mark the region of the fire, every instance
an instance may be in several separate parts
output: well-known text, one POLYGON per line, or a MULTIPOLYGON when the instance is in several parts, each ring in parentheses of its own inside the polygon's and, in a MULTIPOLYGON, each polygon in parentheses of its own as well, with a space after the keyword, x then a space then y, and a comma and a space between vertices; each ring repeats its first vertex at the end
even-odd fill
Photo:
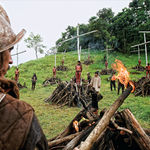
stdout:
POLYGON ((112 64, 112 68, 118 72, 118 75, 116 77, 123 85, 124 83, 124 85, 127 89, 128 84, 130 84, 131 85, 133 90, 131 91, 134 92, 135 88, 134 84, 131 80, 130 82, 130 75, 129 77, 130 74, 127 70, 127 69, 121 61, 116 59, 114 64, 112 64))
POLYGON ((73 121, 73 127, 74 127, 76 132, 79 132, 79 125, 78 121, 74 120, 76 121, 73 121))

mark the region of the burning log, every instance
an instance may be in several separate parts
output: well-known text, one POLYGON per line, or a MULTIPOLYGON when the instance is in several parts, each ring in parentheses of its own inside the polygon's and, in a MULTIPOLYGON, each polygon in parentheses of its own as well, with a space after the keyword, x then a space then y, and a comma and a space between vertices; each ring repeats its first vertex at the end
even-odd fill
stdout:
POLYGON ((124 101, 128 96, 131 92, 132 91, 132 87, 130 85, 125 91, 113 104, 108 111, 106 111, 104 115, 96 127, 91 133, 88 137, 81 145, 80 149, 83 150, 90 150, 93 144, 104 130, 105 130, 108 125, 111 118, 119 107, 121 106, 124 101))
POLYGON ((59 71, 68 71, 68 67, 67 66, 59 65, 61 66, 57 66, 56 70, 59 71))
POLYGON ((140 80, 136 82, 135 85, 136 89, 135 87, 135 96, 144 96, 142 97, 150 95, 150 79, 149 79, 145 77, 140 78, 142 79, 138 79, 140 80))
MULTIPOLYGON (((95 142, 94 141, 90 149, 91 150, 99 149, 102 150, 106 150, 110 149, 115 150, 125 149, 136 150, 144 150, 140 148, 143 143, 139 143, 139 140, 135 140, 135 138, 140 138, 138 137, 133 137, 140 133, 139 130, 136 125, 133 121, 131 125, 131 122, 131 121, 129 117, 124 117, 126 112, 126 110, 121 111, 123 112, 118 112, 114 114, 114 121, 110 120, 110 121, 107 126, 102 132, 95 142), (136 126, 132 126, 132 125, 134 125, 136 126), (129 124, 127 123, 130 122, 129 124)), ((82 115, 86 116, 86 111, 85 109, 80 112, 77 115, 70 123, 66 129, 61 134, 50 140, 49 139, 48 146, 49 144, 49 149, 56 149, 56 147, 62 150, 72 150, 76 147, 80 148, 81 150, 82 141, 83 141, 93 132, 95 127, 99 122, 104 115, 105 117, 105 112, 101 112, 98 120, 97 120, 90 122, 90 121, 82 128, 81 126, 85 120, 81 121, 82 115), (75 128, 73 126, 73 122, 78 119, 80 129, 79 132, 75 132, 75 128)), ((148 134, 149 132, 148 128, 144 130, 147 131, 148 134)), ((140 130, 144 131, 141 127, 140 130)))
POLYGON ((61 81, 61 79, 60 79, 56 77, 57 78, 51 77, 53 78, 48 78, 43 82, 43 86, 46 86, 60 83, 61 81))

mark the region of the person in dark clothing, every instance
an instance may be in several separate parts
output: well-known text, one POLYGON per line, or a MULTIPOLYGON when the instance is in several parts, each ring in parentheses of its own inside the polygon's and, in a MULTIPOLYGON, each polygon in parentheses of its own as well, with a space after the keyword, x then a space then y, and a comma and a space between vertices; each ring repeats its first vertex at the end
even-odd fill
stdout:
POLYGON ((87 76, 87 81, 90 85, 91 82, 91 78, 92 80, 90 73, 88 71, 87 76))
POLYGON ((124 91, 124 84, 122 84, 118 79, 118 96, 120 92, 120 89, 122 89, 122 94, 124 91))
POLYGON ((116 83, 116 78, 115 73, 112 73, 112 74, 110 82, 110 87, 112 92, 114 86, 114 90, 116 90, 116 85, 115 81, 116 83))
POLYGON ((20 33, 16 35, 11 28, 9 19, 6 12, 5 11, 2 7, 0 4, 0 60, 0 116, 1 120, 0 127, 1 134, 0 135, 0 150, 48 150, 48 144, 45 136, 36 117, 34 110, 30 105, 23 101, 19 101, 19 90, 17 86, 15 81, 9 80, 5 78, 5 76, 9 67, 10 66, 8 65, 13 63, 11 56, 11 51, 16 43, 17 43, 21 40, 24 35, 26 31, 23 29, 20 33))
POLYGON ((37 81, 37 77, 35 73, 34 73, 32 77, 32 90, 35 90, 36 83, 37 81))

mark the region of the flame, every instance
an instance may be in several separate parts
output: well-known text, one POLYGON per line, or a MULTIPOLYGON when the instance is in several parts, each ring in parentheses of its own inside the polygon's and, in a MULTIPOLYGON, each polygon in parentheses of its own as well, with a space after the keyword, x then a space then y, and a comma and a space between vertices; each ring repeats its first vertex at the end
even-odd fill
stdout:
POLYGON ((76 132, 79 132, 79 125, 78 121, 74 120, 76 121, 73 121, 73 127, 74 127, 76 132))
POLYGON ((123 85, 124 83, 124 85, 126 89, 129 83, 131 85, 133 90, 131 91, 134 92, 135 88, 134 84, 131 80, 130 82, 130 75, 129 77, 130 74, 127 70, 127 69, 121 61, 116 59, 114 64, 112 64, 112 68, 118 72, 118 75, 116 77, 123 85))

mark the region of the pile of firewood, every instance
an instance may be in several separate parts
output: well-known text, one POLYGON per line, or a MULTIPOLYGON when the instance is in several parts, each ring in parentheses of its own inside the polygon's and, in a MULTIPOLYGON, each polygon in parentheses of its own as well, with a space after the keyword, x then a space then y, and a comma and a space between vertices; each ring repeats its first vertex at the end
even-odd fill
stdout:
MULTIPOLYGON (((143 150, 145 149, 142 149, 142 144, 144 145, 143 139, 140 132, 144 133, 146 135, 142 135, 148 137, 150 142, 150 129, 145 129, 145 130, 141 128, 139 129, 138 130, 136 125, 140 126, 139 125, 139 124, 131 112, 127 109, 123 110, 114 114, 113 119, 110 120, 109 124, 106 128, 93 144, 90 150, 143 150)), ((105 111, 105 110, 101 111, 100 115, 96 116, 98 117, 91 116, 91 118, 88 117, 88 112, 84 109, 76 115, 74 119, 72 120, 68 126, 62 133, 55 137, 49 140, 48 141, 49 149, 52 150, 73 150, 73 149, 81 144, 81 142, 85 140, 93 130, 101 119, 105 111)))
POLYGON ((144 71, 145 69, 145 67, 137 65, 137 66, 131 68, 136 70, 139 71, 144 71))
POLYGON ((109 75, 113 73, 115 71, 112 69, 102 69, 100 73, 100 75, 109 75))
POLYGON ((94 63, 94 62, 95 61, 91 60, 88 59, 84 61, 83 64, 88 65, 90 65, 94 63))
POLYGON ((68 67, 67 66, 59 65, 61 66, 57 66, 56 70, 59 71, 68 71, 68 67))
POLYGON ((117 112, 117 110, 131 92, 133 87, 129 86, 121 96, 112 104, 108 110, 105 109, 101 111, 99 115, 97 115, 93 113, 91 108, 87 109, 84 109, 78 113, 63 132, 57 136, 49 140, 48 141, 49 150, 74 150, 75 148, 81 150, 150 150, 150 129, 143 129, 128 108, 120 112, 117 112))
POLYGON ((150 79, 149 79, 145 77, 141 77, 143 78, 139 79, 139 81, 137 81, 135 85, 136 87, 135 92, 135 96, 144 96, 142 97, 150 95, 150 79))
POLYGON ((60 83, 61 81, 61 79, 60 79, 56 77, 57 78, 52 77, 51 78, 47 78, 43 83, 43 86, 46 86, 60 83))
POLYGON ((17 85, 19 89, 27 88, 25 81, 23 86, 22 84, 18 82, 17 85))
MULTIPOLYGON (((76 106, 80 107, 81 105, 85 105, 84 106, 88 104, 88 102, 90 102, 92 98, 91 94, 95 92, 97 92, 92 87, 85 83, 85 85, 83 82, 82 86, 78 87, 77 86, 73 81, 69 82, 61 82, 53 92, 50 97, 46 98, 45 101, 45 102, 49 102, 53 104, 55 104, 61 107, 67 105, 71 107, 72 106, 76 106)), ((97 97, 100 99, 103 97, 100 95, 97 97)))

